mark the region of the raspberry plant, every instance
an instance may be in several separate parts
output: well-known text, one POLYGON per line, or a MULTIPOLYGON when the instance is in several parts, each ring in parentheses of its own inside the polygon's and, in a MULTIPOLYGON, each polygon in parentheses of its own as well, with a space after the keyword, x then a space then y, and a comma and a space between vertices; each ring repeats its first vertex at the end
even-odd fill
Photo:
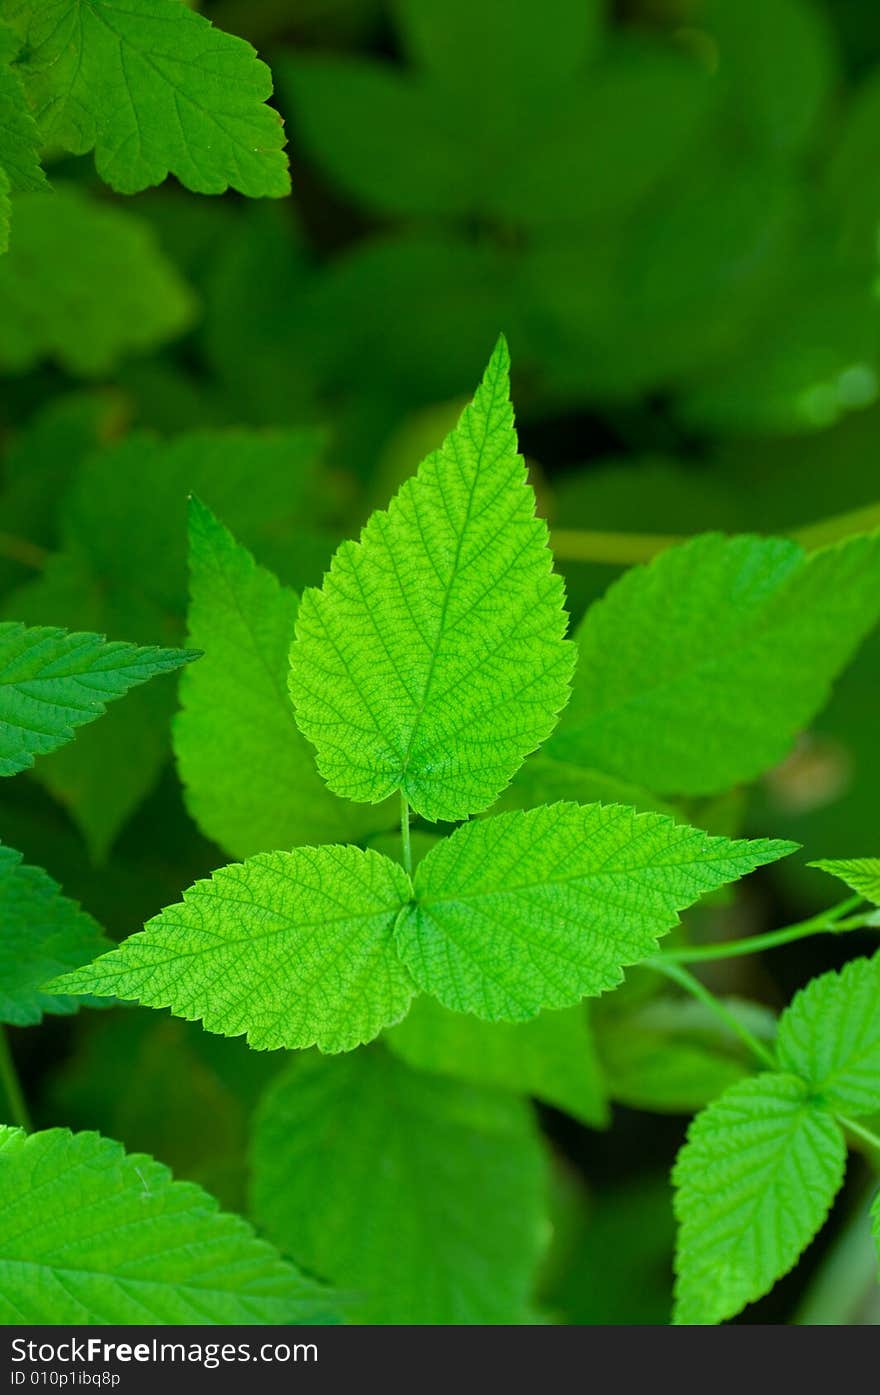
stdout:
MULTIPOLYGON (((588 0, 396 0, 389 15, 398 63, 385 56, 280 55, 280 85, 320 193, 303 231, 282 211, 147 194, 134 212, 104 192, 141 195, 172 176, 191 193, 281 199, 291 188, 269 68, 209 13, 272 30, 283 7, 154 0, 0 0, 0 373, 20 377, 0 486, 0 580, 11 585, 0 624, 0 776, 19 775, 21 847, 31 847, 31 807, 61 806, 78 840, 33 858, 0 844, 0 1013, 19 1055, 44 1017, 90 1024, 49 1088, 28 1099, 0 1035, 0 1321, 7 1323, 527 1323, 556 1321, 560 1272, 634 1285, 619 1257, 639 1232, 636 1266, 660 1265, 666 1216, 648 1190, 600 1195, 584 1235, 583 1197, 549 1138, 612 1128, 612 1105, 694 1117, 673 1169, 677 1324, 720 1324, 763 1297, 796 1265, 826 1221, 853 1152, 872 1177, 880 1160, 879 858, 807 825, 808 872, 789 837, 811 726, 880 614, 880 516, 876 502, 789 535, 773 499, 843 490, 862 456, 845 432, 786 465, 761 441, 723 449, 726 433, 814 432, 876 398, 876 74, 846 102, 821 7, 798 0, 700 0, 667 44, 588 0), (449 408, 499 324, 511 325, 527 414, 598 413, 629 458, 560 481, 552 536, 540 516, 553 492, 519 455, 503 339, 469 405, 449 408), (825 934, 841 967, 808 977, 782 1012, 712 989, 712 967, 825 934), (776 929, 759 925, 759 887, 832 883, 844 888, 830 908, 776 929), (161 782, 172 713, 174 752, 192 826, 137 822, 161 782), (307 245, 345 197, 369 215, 316 258, 307 245), (125 935, 117 945, 90 912, 104 885, 125 887, 125 935), (342 545, 345 494, 358 476, 366 526, 342 545), (372 478, 378 440, 407 405, 417 408, 372 478), (604 595, 568 563, 625 566, 604 595), (52 876, 71 886, 87 858, 97 867, 83 909, 52 876), (759 537, 723 487, 754 496, 759 537), (640 455, 671 438, 690 464, 640 455), (744 810, 746 785, 786 796, 744 810), (821 125, 833 89, 839 130, 821 125), (190 593, 184 616, 187 494, 190 593)), ((880 1248, 877 1183, 859 1235, 880 1248)), ((873 744, 877 683, 855 716, 870 733, 873 744)))
MULTIPOLYGON (((185 675, 175 740, 194 815, 235 848, 277 825, 304 835, 312 815, 327 842, 252 854, 217 871, 115 948, 97 956, 75 913, 55 953, 79 964, 51 978, 39 944, 37 999, 71 1006, 82 995, 159 1007, 258 1049, 299 1052, 265 1095, 253 1136, 252 1212, 283 1253, 355 1297, 347 1316, 360 1321, 493 1322, 526 1305, 541 1246, 542 1162, 524 1096, 530 1092, 601 1124, 601 1091, 583 1001, 616 990, 634 965, 672 979, 744 1041, 758 1073, 736 1081, 697 1115, 674 1171, 679 1233, 676 1321, 711 1324, 733 1316, 789 1269, 822 1224, 843 1178, 847 1141, 873 1148, 877 1139, 860 1120, 880 1112, 878 959, 859 959, 810 983, 793 1001, 769 1042, 689 972, 687 962, 745 953, 819 929, 847 930, 877 922, 877 862, 822 863, 856 893, 816 921, 734 943, 659 948, 688 906, 797 849, 790 841, 709 836, 677 814, 640 812, 625 802, 534 801, 535 783, 517 784, 538 746, 551 793, 556 767, 623 778, 640 749, 666 797, 716 792, 780 756, 879 611, 880 535, 858 536, 810 555, 784 540, 704 536, 626 575, 567 640, 564 597, 515 438, 504 341, 456 427, 359 537, 340 546, 320 588, 291 597, 196 498, 191 502, 192 639, 206 654, 185 675), (757 670, 771 665, 775 680, 766 702, 749 701, 757 670), (707 758, 697 767, 687 745, 703 728, 707 758), (380 847, 330 841, 341 834, 371 839, 380 847)), ((194 657, 122 651, 94 640, 11 629, 9 720, 13 749, 64 739, 89 683, 115 695, 134 664, 138 676, 194 657), (46 736, 27 736, 33 673, 43 679, 46 736)), ((84 1313, 126 1313, 112 1243, 96 1295, 76 1294, 84 1313)), ((67 1151, 114 1145, 42 1134, 9 1137, 11 1162, 44 1145, 63 1170, 67 1151)), ((171 1299, 152 1318, 182 1321, 171 1299)), ((215 1293, 208 1300, 215 1321, 230 1310, 215 1293)), ((171 1268, 184 1299, 194 1279, 171 1268)))

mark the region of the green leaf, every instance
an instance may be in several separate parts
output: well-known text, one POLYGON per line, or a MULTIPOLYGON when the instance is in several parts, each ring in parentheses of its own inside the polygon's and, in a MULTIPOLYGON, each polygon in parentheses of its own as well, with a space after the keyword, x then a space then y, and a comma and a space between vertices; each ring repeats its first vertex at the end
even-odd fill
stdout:
POLYGON ((33 765, 35 756, 50 752, 74 737, 76 728, 104 714, 106 704, 155 675, 172 671, 198 657, 193 651, 138 647, 122 642, 108 642, 101 635, 41 627, 30 628, 14 622, 0 622, 0 775, 10 775, 33 765))
POLYGON ((396 915, 410 893, 408 877, 400 866, 377 853, 352 847, 327 846, 258 854, 247 861, 222 868, 184 893, 183 901, 162 911, 140 931, 91 965, 52 982, 52 991, 93 993, 165 1008, 188 1020, 201 1019, 207 1030, 230 1037, 244 1033, 254 1049, 298 1048, 316 1045, 325 1052, 345 1051, 369 1040, 405 1014, 415 990, 395 952, 392 931, 396 915))
POLYGON ((849 1115, 867 1115, 880 1110, 880 954, 869 959, 861 958, 848 963, 838 972, 832 971, 812 980, 793 1000, 780 1019, 777 1052, 781 1068, 803 1077, 812 1092, 829 1110, 849 1115))
MULTIPOLYGON (((299 555, 297 520, 312 510, 319 437, 313 429, 271 432, 195 431, 166 442, 138 432, 108 449, 93 452, 78 470, 64 497, 61 538, 63 551, 52 556, 39 577, 16 591, 5 606, 6 614, 31 624, 52 623, 143 641, 159 636, 175 642, 183 637, 186 596, 186 497, 194 490, 225 511, 252 546, 284 561, 296 575, 299 555)), ((38 767, 37 778, 64 804, 86 838, 93 860, 102 861, 121 827, 153 787, 170 755, 170 730, 176 697, 170 685, 151 685, 118 707, 96 729, 38 767), (103 774, 108 765, 117 773, 109 789, 103 774)))
POLYGON ((219 1211, 216 1201, 195 1184, 173 1181, 168 1169, 144 1154, 126 1154, 121 1145, 96 1134, 53 1129, 29 1135, 6 1127, 0 1131, 0 1318, 4 1324, 261 1324, 332 1321, 320 1291, 292 1268, 239 1217, 219 1211))
POLYGON ((345 803, 330 792, 316 771, 313 750, 298 730, 287 690, 288 654, 293 639, 298 598, 261 567, 200 501, 193 499, 190 509, 191 598, 188 642, 204 651, 204 658, 186 676, 180 691, 182 709, 175 722, 175 748, 190 812, 202 830, 235 857, 247 857, 255 852, 310 843, 359 841, 365 834, 395 823, 399 810, 345 803))
POLYGON ((170 172, 195 193, 219 194, 231 187, 251 197, 286 195, 290 189, 282 121, 265 103, 272 91, 271 74, 246 41, 227 34, 177 0, 4 0, 2 13, 21 33, 25 55, 19 65, 44 143, 81 155, 94 149, 97 172, 116 190, 129 195, 161 182, 170 172))
POLYGON ((878 1257, 880 1257, 880 1194, 879 1192, 873 1204, 871 1213, 873 1222, 872 1230, 874 1239, 877 1245, 878 1253, 878 1257))
POLYGON ((835 80, 834 36, 827 21, 828 13, 810 0, 739 0, 732 6, 721 0, 708 0, 701 9, 700 24, 714 39, 718 48, 718 78, 727 117, 740 140, 747 139, 761 158, 798 153, 814 134, 835 80))
POLYGON ((21 854, 8 847, 0 846, 0 975, 0 1021, 21 1027, 38 1024, 44 1013, 72 1013, 79 1005, 75 998, 42 993, 41 985, 49 978, 84 964, 109 947, 98 924, 73 901, 64 896, 55 882, 42 869, 22 864, 21 854))
POLYGON ((763 1074, 735 1085, 694 1119, 674 1170, 676 1214, 680 1224, 677 1258, 676 1323, 687 1325, 721 1323, 764 1295, 791 1268, 822 1225, 843 1179, 847 1151, 843 1134, 831 1115, 809 1101, 805 1082, 786 1074, 763 1074))
POLYGON ((9 182, 4 170, 0 166, 0 255, 8 250, 11 215, 11 206, 9 182))
POLYGON ((56 185, 52 194, 23 194, 13 197, 15 235, 9 251, 0 262, 0 371, 22 371, 43 358, 55 359, 71 374, 89 377, 106 373, 124 355, 151 348, 181 333, 193 319, 194 303, 186 286, 160 252, 150 231, 138 218, 116 206, 97 202, 76 189, 56 185))
POLYGON ((827 701, 832 681, 880 614, 880 532, 806 555, 795 542, 745 536, 728 539, 710 533, 662 553, 649 566, 633 568, 588 613, 578 633, 579 665, 571 702, 546 752, 555 758, 594 767, 666 794, 714 794, 755 777, 784 757, 795 736, 827 701))
POLYGON ((346 542, 337 552, 322 589, 303 592, 291 656, 291 691, 300 728, 316 747, 319 769, 333 791, 354 800, 376 802, 400 788, 414 809, 427 818, 454 820, 486 807, 507 783, 525 756, 546 738, 567 698, 574 649, 563 637, 566 625, 563 584, 553 573, 545 525, 534 517, 535 500, 517 451, 509 395, 509 360, 505 342, 499 342, 474 400, 440 450, 429 457, 384 512, 373 513, 358 542, 346 542))
POLYGON ((259 1111, 252 1151, 253 1213, 271 1239, 306 1268, 357 1294, 352 1321, 385 1324, 519 1323, 527 1302, 546 1227, 542 1155, 528 1107, 517 1098, 414 1072, 376 1047, 332 1062, 311 1055, 298 1058, 270 1088, 259 1111))
POLYGON ((880 858, 852 858, 848 859, 827 859, 814 861, 807 865, 824 871, 842 881, 855 892, 874 904, 880 907, 880 858))
MULTIPOLYGON (((703 1004, 695 1000, 663 996, 626 1011, 615 1007, 616 997, 610 1000, 608 1011, 597 1015, 595 1030, 600 1061, 611 1097, 631 1108, 690 1115, 710 1103, 728 1087, 753 1072, 752 1063, 739 1037, 703 1004)), ((725 1008, 760 1040, 773 1042, 777 1021, 769 1009, 742 999, 722 998, 725 1008)))
POLYGON ((560 803, 530 811, 506 813, 462 826, 427 855, 414 874, 415 900, 402 911, 395 929, 398 950, 418 986, 450 1008, 491 1020, 522 1021, 545 1007, 564 1007, 617 986, 625 969, 656 952, 658 938, 679 922, 677 913, 709 892, 791 852, 796 845, 766 840, 738 841, 716 838, 657 814, 638 814, 629 807, 560 803))
POLYGON ((429 997, 419 997, 406 1018, 386 1033, 385 1039, 390 1048, 409 1065, 479 1085, 495 1087, 529 1095, 566 1112, 590 1126, 605 1126, 609 1121, 603 1081, 585 1008, 581 1005, 555 1012, 544 1012, 525 1023, 484 1022, 473 1016, 451 1012, 429 997))
POLYGON ((0 21, 0 168, 5 173, 9 186, 16 191, 35 191, 45 188, 47 181, 39 160, 40 138, 36 124, 28 106, 19 74, 12 65, 19 48, 19 41, 13 31, 0 21))

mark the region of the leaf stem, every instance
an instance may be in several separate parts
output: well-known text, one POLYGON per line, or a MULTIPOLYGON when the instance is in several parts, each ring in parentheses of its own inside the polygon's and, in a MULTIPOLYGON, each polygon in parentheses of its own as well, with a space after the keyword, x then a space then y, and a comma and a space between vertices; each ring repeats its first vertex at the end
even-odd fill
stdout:
POLYGON ((49 556, 49 552, 41 546, 28 540, 0 531, 0 557, 40 571, 45 565, 49 556))
MULTIPOLYGON (((690 541, 690 535, 650 534, 623 532, 604 532, 562 528, 552 530, 550 544, 556 557, 563 561, 629 566, 647 562, 671 547, 690 541)), ((799 528, 785 530, 783 535, 791 538, 810 551, 880 527, 880 502, 856 510, 833 516, 799 528)))
POLYGON ((404 792, 401 790, 401 830, 403 861, 404 868, 408 875, 412 875, 412 858, 410 828, 410 808, 404 792))
POLYGON ((16 1070, 9 1043, 8 1036, 4 1028, 0 1024, 0 1083, 6 1096, 11 1116, 11 1121, 27 1131, 31 1131, 32 1126, 28 1109, 16 1070))
POLYGON ((836 1117, 840 1125, 867 1144, 876 1154, 880 1157, 880 1137, 876 1134, 859 1123, 837 1113, 836 1117))
POLYGON ((694 963, 707 962, 756 953, 820 933, 862 928, 867 924, 870 912, 844 920, 848 913, 863 902, 864 897, 854 896, 806 920, 763 934, 726 942, 663 951, 658 957, 665 962, 678 963, 694 963))
POLYGON ((751 1033, 715 996, 704 984, 687 970, 663 954, 645 961, 645 966, 659 972, 677 983, 706 1006, 735 1033, 754 1056, 765 1066, 772 1070, 776 1069, 777 1064, 772 1052, 751 1033))

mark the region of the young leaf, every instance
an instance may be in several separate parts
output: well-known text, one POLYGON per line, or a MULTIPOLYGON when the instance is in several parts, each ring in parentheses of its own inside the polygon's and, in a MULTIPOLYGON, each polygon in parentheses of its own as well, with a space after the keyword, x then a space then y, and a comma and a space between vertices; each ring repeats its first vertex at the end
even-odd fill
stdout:
POLYGON ((61 1014, 74 1012, 78 1005, 76 999, 41 992, 41 985, 49 978, 82 965, 110 947, 97 923, 75 902, 64 896, 55 882, 42 869, 23 864, 21 853, 0 845, 0 1021, 17 1026, 37 1025, 45 1012, 61 1014))
POLYGON ((792 1075, 763 1074, 736 1084, 694 1119, 674 1170, 676 1213, 680 1226, 676 1265, 677 1278, 675 1322, 685 1325, 721 1323, 764 1294, 792 1267, 821 1226, 843 1179, 846 1154, 844 1135, 832 1116, 810 1101, 806 1084, 792 1075))
POLYGON ((838 878, 854 891, 875 905, 880 906, 880 858, 854 858, 850 859, 825 859, 812 862, 808 865, 824 871, 838 878))
POLYGON ((0 1318, 3 1324, 260 1324, 333 1321, 319 1289, 295 1271, 239 1217, 219 1211, 216 1201, 195 1184, 173 1181, 167 1168, 146 1155, 125 1153, 121 1145, 94 1133, 73 1134, 61 1128, 26 1135, 18 1129, 2 1128, 0 1132, 0 1318))
POLYGON ((451 1012, 426 995, 416 1000, 408 1016, 385 1034, 385 1040, 394 1053, 415 1068, 447 1075, 477 1085, 490 1086, 527 1094, 568 1113, 588 1125, 600 1127, 608 1124, 608 1112, 603 1081, 585 1008, 580 1004, 562 1011, 544 1012, 527 1022, 513 1024, 504 1022, 486 1023, 471 1015, 451 1012))
POLYGON ((244 1033, 254 1049, 318 1047, 327 1052, 345 1051, 370 1040, 405 1014, 415 989, 396 953, 392 933, 395 917, 411 890, 403 868, 377 853, 352 847, 328 846, 258 854, 244 863, 228 865, 186 891, 182 902, 167 908, 109 954, 49 985, 51 991, 95 993, 163 1008, 189 1020, 201 1019, 207 1030, 230 1037, 244 1033))
POLYGON ((79 155, 94 149, 97 172, 118 192, 132 194, 161 182, 173 172, 188 189, 216 195, 231 187, 251 197, 286 195, 290 188, 281 118, 265 104, 272 91, 271 74, 248 43, 214 28, 206 18, 174 0, 43 0, 5 0, 4 14, 20 33, 25 53, 19 65, 44 143, 79 155))
POLYGON ((16 34, 0 21, 0 168, 5 173, 10 189, 17 191, 35 191, 44 188, 47 182, 40 163, 39 154, 41 142, 35 121, 28 107, 19 74, 12 65, 20 45, 16 34))
POLYGON ((303 592, 291 654, 291 690, 299 727, 316 747, 320 771, 333 791, 353 800, 375 802, 400 789, 416 811, 431 820, 456 820, 488 806, 528 754, 547 737, 567 697, 574 652, 565 635, 563 581, 553 573, 545 525, 534 517, 535 500, 517 451, 509 393, 509 356, 503 340, 495 350, 477 394, 440 450, 427 458, 385 511, 373 513, 358 542, 343 543, 321 588, 303 592))
POLYGON ((711 795, 753 778, 783 757, 795 735, 827 701, 831 683, 880 614, 880 533, 856 537, 807 557, 797 544, 779 539, 706 535, 661 554, 647 567, 632 568, 588 613, 578 635, 579 663, 572 701, 546 751, 554 757, 597 768, 667 794, 711 795))
POLYGON ((387 827, 399 817, 397 809, 362 807, 341 801, 329 791, 316 770, 313 751, 298 730, 287 690, 288 653, 293 639, 298 598, 261 567, 200 501, 193 499, 190 509, 191 600, 188 641, 205 652, 202 661, 188 672, 180 691, 182 709, 175 722, 175 748, 190 812, 203 831, 235 857, 247 857, 259 851, 311 843, 360 840, 363 834, 387 827))
POLYGON ((848 1115, 865 1115, 880 1111, 880 953, 870 959, 861 958, 848 963, 838 972, 832 971, 812 980, 797 994, 779 1021, 777 1052, 781 1068, 803 1077, 812 1092, 828 1109, 848 1115))
POLYGON ((793 851, 794 844, 766 840, 736 841, 711 837, 659 814, 638 814, 629 807, 560 803, 526 812, 511 812, 462 826, 430 852, 416 870, 414 901, 401 912, 395 931, 398 950, 418 986, 450 1008, 493 1020, 522 1021, 545 1007, 563 1007, 616 986, 623 979, 623 969, 655 953, 658 938, 678 922, 677 913, 709 892, 793 851))
POLYGON ((300 1057, 271 1085, 259 1111, 252 1151, 253 1213, 270 1238, 304 1267, 357 1294, 353 1321, 386 1324, 518 1323, 522 1318, 545 1233, 543 1158, 528 1106, 513 1097, 414 1072, 377 1047, 331 1062, 312 1055, 300 1057))
POLYGON ((46 754, 73 738, 76 728, 102 715, 106 704, 157 674, 170 672, 198 657, 194 651, 139 647, 122 642, 108 642, 101 635, 40 627, 29 628, 16 622, 0 622, 0 775, 11 775, 33 765, 35 756, 46 754))
POLYGON ((70 373, 88 377, 107 373, 124 355, 148 349, 180 334, 191 322, 194 311, 193 297, 171 264, 161 254, 150 229, 127 210, 91 199, 77 189, 54 185, 51 197, 41 193, 15 195, 13 200, 15 232, 9 252, 0 260, 0 370, 18 372, 45 358, 56 360, 70 373))

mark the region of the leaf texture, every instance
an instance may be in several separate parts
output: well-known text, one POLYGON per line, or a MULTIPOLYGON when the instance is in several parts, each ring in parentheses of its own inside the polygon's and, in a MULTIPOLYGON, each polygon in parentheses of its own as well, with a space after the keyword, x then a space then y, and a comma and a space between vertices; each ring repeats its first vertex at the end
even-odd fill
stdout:
POLYGON ((396 954, 392 934, 394 920, 411 887, 403 868, 379 854, 354 847, 327 846, 259 854, 243 863, 227 866, 187 890, 181 903, 167 908, 114 950, 76 972, 52 982, 52 990, 112 996, 171 1011, 188 1020, 202 1019, 206 1029, 228 1037, 245 1034, 254 1049, 299 1048, 315 1045, 328 1052, 345 1051, 371 1039, 406 1013, 415 988, 396 954))
POLYGON ((0 1022, 18 1026, 37 1025, 44 1013, 72 1013, 78 1005, 76 999, 41 992, 42 984, 48 979, 89 961, 109 947, 98 924, 75 902, 63 895, 55 882, 42 869, 23 864, 21 854, 8 847, 0 846, 0 1022))
POLYGON ((295 1271, 239 1217, 219 1211, 215 1200, 195 1184, 173 1181, 168 1169, 142 1153, 126 1154, 120 1144, 95 1134, 56 1129, 27 1135, 16 1129, 0 1128, 0 1322, 7 1324, 261 1324, 333 1321, 331 1308, 318 1289, 295 1271))
POLYGON ((580 1005, 560 1011, 544 1012, 524 1023, 485 1022, 472 1015, 452 1012, 425 995, 417 999, 407 1017, 384 1035, 390 1049, 412 1067, 445 1075, 477 1085, 495 1087, 529 1095, 559 1109, 592 1126, 605 1126, 609 1120, 604 1084, 585 1007, 580 1005))
POLYGON ((170 172, 195 193, 218 194, 231 187, 251 197, 286 195, 290 188, 281 118, 265 104, 272 91, 271 75, 249 44, 212 26, 209 21, 177 0, 4 0, 3 15, 18 29, 26 52, 19 65, 44 143, 81 155, 94 149, 97 171, 118 192, 132 194, 161 182, 170 172))
POLYGON ((474 399, 440 450, 429 456, 384 512, 373 513, 358 542, 343 543, 321 588, 304 591, 291 656, 291 692, 300 728, 316 747, 320 771, 333 791, 354 800, 376 802, 400 788, 416 812, 431 820, 455 820, 486 807, 505 786, 525 756, 547 737, 567 696, 574 650, 565 639, 564 583, 553 573, 545 524, 534 517, 535 500, 517 451, 509 393, 509 356, 501 340, 474 399))
POLYGON ((704 535, 661 554, 648 566, 629 570, 588 613, 578 633, 579 662, 572 700, 546 751, 554 757, 597 768, 665 794, 712 795, 757 776, 785 755, 795 736, 827 701, 832 681, 880 615, 880 533, 856 537, 807 557, 797 544, 780 539, 704 535))
POLYGON ((843 1179, 847 1147, 841 1130, 829 1114, 809 1101, 805 1084, 793 1075, 763 1074, 736 1084, 694 1119, 674 1170, 676 1213, 680 1226, 676 1263, 676 1323, 686 1325, 721 1323, 765 1294, 794 1264, 822 1225, 843 1179))
POLYGON ((390 826, 398 817, 398 809, 364 807, 341 801, 329 791, 316 770, 313 750, 297 728, 287 690, 288 655, 293 636, 299 598, 256 562, 204 505, 194 498, 190 507, 191 598, 188 642, 205 652, 202 660, 188 672, 181 686, 181 708, 175 723, 174 744, 190 812, 202 830, 235 857, 245 858, 259 851, 311 843, 358 841, 367 833, 390 826))
POLYGON ((11 64, 20 46, 16 33, 0 22, 0 168, 5 173, 10 189, 18 191, 33 191, 43 189, 47 182, 40 163, 40 139, 37 127, 27 103, 19 74, 11 64))
POLYGON ((617 986, 625 969, 655 952, 658 938, 679 921, 677 913, 707 893, 793 851, 793 843, 718 839, 658 814, 639 814, 625 806, 560 803, 525 812, 511 812, 464 825, 425 856, 414 875, 415 901, 401 912, 395 932, 399 952, 418 986, 450 1008, 493 1020, 523 1021, 545 1007, 562 1007, 617 986))
POLYGON ((861 958, 846 964, 839 972, 833 971, 812 980, 795 997, 778 1022, 777 1054, 781 1068, 802 1077, 827 1109, 849 1115, 865 1115, 880 1111, 880 954, 869 959, 861 958))
POLYGON ((378 1324, 485 1324, 521 1322, 546 1234, 543 1158, 529 1107, 514 1097, 415 1072, 377 1047, 332 1061, 310 1055, 297 1058, 268 1090, 259 1112, 252 1147, 252 1210, 269 1237, 299 1263, 356 1295, 351 1321, 378 1324))
POLYGON ((156 675, 173 671, 198 656, 194 652, 153 647, 143 648, 121 642, 108 642, 101 635, 22 625, 14 622, 0 622, 0 775, 11 775, 33 765, 35 756, 47 754, 74 737, 76 728, 104 714, 106 704, 156 675))

